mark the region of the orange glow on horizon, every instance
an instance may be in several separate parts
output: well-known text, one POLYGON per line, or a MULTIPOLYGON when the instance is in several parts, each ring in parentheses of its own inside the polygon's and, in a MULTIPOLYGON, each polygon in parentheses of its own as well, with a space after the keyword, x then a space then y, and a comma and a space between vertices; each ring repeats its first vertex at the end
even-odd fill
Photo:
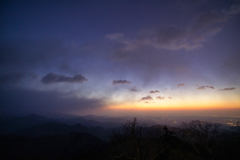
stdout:
POLYGON ((168 111, 187 110, 223 110, 240 109, 240 105, 239 103, 227 104, 221 103, 217 103, 209 105, 205 104, 193 104, 175 105, 161 105, 153 103, 149 104, 149 103, 145 104, 127 104, 111 106, 107 107, 108 109, 115 110, 135 110, 150 111, 159 110, 168 111))
POLYGON ((214 107, 210 108, 206 107, 198 108, 186 108, 188 107, 182 108, 176 108, 178 107, 172 108, 174 107, 170 108, 144 108, 128 107, 130 108, 122 107, 108 107, 108 109, 113 110, 123 110, 127 111, 131 110, 134 111, 132 110, 145 111, 185 111, 183 110, 191 111, 206 110, 204 111, 210 110, 208 111, 213 110, 220 110, 218 111, 225 110, 239 110, 240 112, 240 107, 229 108, 223 107, 214 107))
POLYGON ((184 96, 172 99, 166 99, 168 98, 161 100, 156 99, 154 100, 138 101, 130 102, 116 103, 105 108, 112 110, 132 110, 153 111, 155 110, 160 111, 160 110, 164 111, 191 110, 221 110, 240 109, 240 99, 237 98, 239 97, 234 96, 222 98, 222 96, 215 95, 209 96, 211 95, 204 95, 200 96, 200 95, 196 96, 193 94, 188 96, 184 96))

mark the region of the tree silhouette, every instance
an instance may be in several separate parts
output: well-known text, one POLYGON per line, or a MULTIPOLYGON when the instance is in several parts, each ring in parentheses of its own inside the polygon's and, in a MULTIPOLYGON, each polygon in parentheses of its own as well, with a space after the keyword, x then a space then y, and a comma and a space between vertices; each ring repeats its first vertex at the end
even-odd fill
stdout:
POLYGON ((116 155, 111 156, 111 159, 119 159, 124 157, 125 158, 133 160, 145 160, 147 159, 152 160, 156 159, 159 155, 161 155, 164 149, 164 145, 160 139, 156 137, 150 137, 144 136, 143 138, 143 130, 146 125, 137 123, 137 119, 135 118, 134 117, 133 121, 127 121, 122 127, 122 132, 120 133, 115 130, 114 129, 110 137, 113 148, 113 153, 116 155))
POLYGON ((198 154, 198 158, 202 160, 206 158, 206 157, 210 157, 210 159, 214 159, 214 153, 213 155, 214 150, 217 145, 218 138, 219 134, 219 130, 220 124, 215 123, 215 124, 209 123, 211 122, 196 120, 194 120, 189 123, 182 122, 182 124, 180 130, 182 136, 184 140, 186 140, 190 145, 196 152, 198 154))

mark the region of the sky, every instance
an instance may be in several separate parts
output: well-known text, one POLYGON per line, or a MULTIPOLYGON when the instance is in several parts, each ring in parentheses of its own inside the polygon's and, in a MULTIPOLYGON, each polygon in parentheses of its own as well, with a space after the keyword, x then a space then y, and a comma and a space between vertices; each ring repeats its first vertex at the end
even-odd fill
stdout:
POLYGON ((42 115, 59 114, 118 116, 128 115, 203 115, 240 116, 240 0, 177 0, 163 1, 153 0, 149 1, 137 0, 91 0, 85 1, 63 0, 5 0, 0 2, 0 116, 19 116, 33 113, 42 115))

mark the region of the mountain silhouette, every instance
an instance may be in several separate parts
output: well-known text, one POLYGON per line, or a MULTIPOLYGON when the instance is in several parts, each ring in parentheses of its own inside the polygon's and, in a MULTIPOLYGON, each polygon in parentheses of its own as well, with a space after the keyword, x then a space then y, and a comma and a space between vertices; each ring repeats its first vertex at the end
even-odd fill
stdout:
POLYGON ((8 133, 17 131, 25 129, 36 125, 41 124, 48 122, 56 122, 56 120, 47 118, 43 116, 41 116, 34 114, 29 115, 24 117, 18 117, 4 118, 0 118, 0 134, 8 134, 8 133))
POLYGON ((66 134, 72 132, 85 133, 89 133, 103 140, 107 140, 108 138, 108 136, 111 131, 110 129, 105 129, 101 127, 86 127, 80 124, 70 125, 64 124, 66 123, 54 122, 48 122, 46 123, 37 125, 17 132, 12 133, 15 135, 19 135, 29 137, 39 137, 55 135, 62 134, 66 134))
POLYGON ((56 119, 46 118, 46 117, 34 114, 29 115, 24 117, 0 117, 0 135, 3 134, 9 134, 13 132, 18 132, 25 129, 38 125, 43 124, 48 122, 63 123, 70 125, 82 124, 85 126, 92 127, 96 127, 113 128, 119 126, 121 126, 121 123, 109 122, 101 122, 93 120, 88 120, 81 117, 80 116, 76 118, 70 118, 66 119, 64 118, 56 119))

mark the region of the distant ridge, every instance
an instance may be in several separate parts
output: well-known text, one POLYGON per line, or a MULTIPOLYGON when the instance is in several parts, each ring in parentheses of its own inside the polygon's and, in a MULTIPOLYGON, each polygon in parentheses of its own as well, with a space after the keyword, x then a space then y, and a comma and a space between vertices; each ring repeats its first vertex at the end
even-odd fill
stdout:
POLYGON ((101 122, 97 120, 90 120, 80 117, 76 117, 78 118, 71 118, 67 119, 63 118, 62 119, 58 119, 59 122, 62 122, 70 125, 79 124, 77 123, 84 124, 86 126, 96 127, 98 126, 106 128, 112 128, 116 127, 121 126, 121 123, 111 122, 112 121, 108 122, 101 122))
POLYGON ((56 120, 47 118, 43 116, 40 116, 35 114, 31 114, 29 115, 24 117, 20 117, 4 118, 0 119, 0 134, 8 134, 12 132, 14 132, 28 128, 36 125, 41 124, 48 122, 56 122, 56 120))
POLYGON ((1 117, 0 120, 0 135, 3 134, 9 134, 13 132, 17 132, 31 127, 49 122, 55 122, 64 123, 70 125, 81 124, 85 126, 92 127, 97 127, 112 128, 116 127, 121 126, 121 123, 105 122, 101 122, 94 120, 88 120, 81 117, 74 118, 70 118, 66 119, 66 118, 57 119, 53 119, 42 116, 35 114, 31 114, 23 117, 15 117, 7 118, 1 117))
POLYGON ((66 123, 54 122, 47 122, 47 123, 36 125, 32 127, 16 132, 12 133, 15 135, 19 135, 29 137, 37 137, 50 136, 54 135, 67 134, 72 132, 83 133, 88 133, 93 135, 103 140, 108 140, 108 135, 110 134, 111 130, 109 129, 105 129, 101 127, 86 127, 80 124, 70 125, 64 124, 66 123))

